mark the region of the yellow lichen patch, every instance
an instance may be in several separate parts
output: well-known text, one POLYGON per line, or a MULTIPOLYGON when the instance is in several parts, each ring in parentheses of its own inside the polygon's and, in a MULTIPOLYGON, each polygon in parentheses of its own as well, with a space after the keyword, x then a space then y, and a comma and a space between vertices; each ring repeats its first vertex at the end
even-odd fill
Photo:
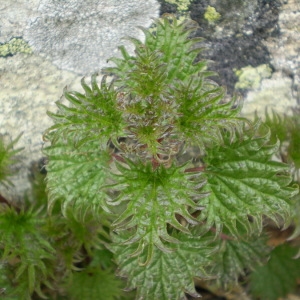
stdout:
POLYGON ((31 54, 32 52, 31 48, 29 46, 23 39, 19 38, 14 38, 9 41, 9 42, 4 44, 0 44, 0 57, 4 57, 9 55, 13 55, 17 53, 24 53, 31 54))
POLYGON ((209 24, 213 24, 220 19, 221 16, 220 13, 217 12, 215 8, 211 6, 207 6, 204 16, 204 17, 208 22, 209 24))
POLYGON ((236 75, 239 79, 239 81, 235 84, 235 88, 238 89, 255 89, 259 88, 262 79, 271 77, 272 70, 271 70, 270 66, 266 64, 261 64, 263 65, 260 65, 255 68, 251 66, 248 66, 243 68, 239 70, 234 70, 236 75))
POLYGON ((166 2, 177 5, 178 12, 179 11, 184 11, 188 10, 190 3, 190 1, 188 0, 166 0, 166 2))

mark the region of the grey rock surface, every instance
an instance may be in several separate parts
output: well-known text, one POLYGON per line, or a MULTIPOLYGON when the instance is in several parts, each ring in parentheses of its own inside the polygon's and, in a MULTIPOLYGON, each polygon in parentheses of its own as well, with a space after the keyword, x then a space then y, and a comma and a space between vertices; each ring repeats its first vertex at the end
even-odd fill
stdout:
POLYGON ((151 18, 158 17, 159 6, 156 0, 149 0, 145 1, 135 0, 67 0, 63 1, 53 0, 41 0, 38 8, 38 12, 36 16, 31 18, 26 28, 24 37, 32 47, 36 53, 40 53, 46 58, 50 60, 61 69, 73 71, 81 75, 89 74, 98 71, 105 65, 107 59, 118 54, 117 46, 124 43, 129 46, 133 50, 132 44, 127 41, 121 40, 126 36, 133 36, 141 39, 143 36, 137 26, 149 27, 152 22, 151 18))
POLYGON ((245 98, 245 111, 247 115, 252 115, 255 110, 260 116, 264 116, 265 107, 268 107, 280 113, 291 113, 294 108, 300 105, 300 1, 289 0, 284 2, 280 9, 278 21, 278 29, 280 33, 278 36, 270 36, 263 42, 270 54, 270 63, 274 69, 271 79, 263 79, 259 88, 248 92, 245 98))
POLYGON ((14 56, 6 58, 0 58, 0 134, 9 134, 11 139, 15 139, 21 132, 23 134, 16 146, 25 148, 20 154, 22 162, 18 174, 11 179, 15 185, 14 190, 1 192, 13 193, 13 196, 20 196, 29 187, 29 183, 27 179, 29 166, 31 162, 39 159, 43 156, 42 153, 43 142, 42 137, 43 133, 52 123, 51 119, 46 115, 47 110, 55 111, 55 101, 59 100, 62 94, 62 90, 67 84, 72 88, 80 90, 78 75, 65 71, 60 70, 49 62, 36 55, 28 55, 20 53, 14 56))
POLYGON ((0 43, 8 42, 11 38, 23 36, 24 29, 27 25, 28 21, 35 13, 38 7, 39 0, 1 0, 0 3, 0 43))

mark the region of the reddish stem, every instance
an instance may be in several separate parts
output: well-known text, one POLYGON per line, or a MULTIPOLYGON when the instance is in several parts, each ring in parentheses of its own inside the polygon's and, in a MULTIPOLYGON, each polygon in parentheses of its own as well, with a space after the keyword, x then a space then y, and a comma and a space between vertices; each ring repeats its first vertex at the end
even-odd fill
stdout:
POLYGON ((118 155, 114 153, 112 155, 113 159, 114 158, 118 161, 124 163, 126 162, 124 158, 119 155, 118 155))
POLYGON ((205 167, 203 166, 199 167, 196 167, 187 169, 183 172, 201 172, 205 170, 205 167))

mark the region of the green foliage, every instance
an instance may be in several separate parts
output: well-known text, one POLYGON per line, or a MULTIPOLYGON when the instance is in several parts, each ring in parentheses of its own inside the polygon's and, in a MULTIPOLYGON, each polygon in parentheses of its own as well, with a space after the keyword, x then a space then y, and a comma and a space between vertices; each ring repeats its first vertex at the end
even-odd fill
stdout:
POLYGON ((290 116, 286 115, 282 116, 273 111, 271 116, 267 111, 266 114, 266 118, 265 123, 270 127, 272 134, 272 138, 276 140, 277 136, 281 143, 281 146, 279 150, 280 154, 284 161, 288 162, 295 166, 296 169, 300 169, 300 120, 299 116, 300 112, 299 109, 295 109, 290 116))
POLYGON ((220 276, 213 281, 217 286, 221 286, 225 288, 231 288, 238 284, 238 280, 240 276, 246 276, 246 271, 253 270, 259 265, 265 263, 267 257, 270 252, 270 248, 266 246, 265 239, 264 237, 253 236, 246 240, 240 240, 234 239, 230 236, 223 233, 222 238, 219 242, 220 249, 214 257, 215 262, 210 271, 213 274, 220 274, 220 276))
POLYGON ((104 228, 108 221, 102 217, 100 222, 87 213, 78 221, 69 209, 66 213, 67 218, 63 218, 57 205, 53 207, 52 215, 48 216, 46 212, 48 197, 45 191, 45 181, 44 169, 37 164, 32 166, 30 178, 32 185, 32 189, 24 199, 24 203, 11 203, 2 196, 0 206, 0 291, 1 299, 13 300, 42 299, 59 299, 60 294, 66 294, 72 299, 117 299, 122 293, 123 282, 115 277, 114 273, 115 267, 111 260, 111 253, 100 245, 110 238, 104 228), (96 282, 99 287, 98 294, 91 286, 87 287, 86 282, 89 277, 95 279, 92 284, 96 282))
MULTIPOLYGON (((89 84, 82 80, 83 93, 65 90, 63 99, 57 102, 58 112, 48 114, 55 123, 43 135, 48 143, 44 151, 47 156, 46 195, 42 189, 32 193, 22 209, 4 204, 0 217, 0 249, 4 266, 1 278, 8 279, 7 287, 12 289, 6 296, 16 295, 28 300, 32 295, 49 296, 55 299, 64 295, 72 299, 114 299, 126 297, 120 290, 123 282, 112 275, 117 269, 119 275, 127 278, 127 290, 136 290, 136 299, 185 299, 187 294, 198 296, 194 284, 194 278, 209 280, 209 284, 229 287, 238 284, 239 275, 244 275, 266 259, 268 252, 263 232, 263 222, 273 221, 279 226, 288 226, 293 215, 292 210, 298 188, 293 182, 287 164, 272 160, 280 145, 267 128, 258 122, 252 123, 238 116, 241 107, 236 98, 225 100, 225 89, 208 79, 214 73, 207 71, 207 61, 196 61, 201 51, 198 45, 199 39, 189 38, 196 27, 192 22, 178 24, 175 18, 165 18, 156 21, 156 33, 142 28, 146 37, 145 42, 130 38, 135 46, 135 56, 130 56, 125 47, 120 47, 122 58, 112 58, 115 66, 106 70, 113 78, 103 77, 99 85, 95 74, 89 84), (49 208, 47 216, 45 199, 49 208)), ((33 177, 34 186, 39 187, 40 176, 33 177)))
POLYGON ((289 129, 289 139, 290 141, 288 149, 288 154, 290 158, 294 164, 297 169, 300 169, 300 127, 299 110, 293 112, 293 116, 291 118, 291 125, 289 129))
MULTIPOLYGON (((299 183, 300 181, 300 117, 299 119, 300 113, 299 109, 294 109, 291 115, 285 115, 281 116, 273 111, 271 116, 267 111, 266 114, 266 118, 265 123, 270 127, 273 139, 278 137, 280 141, 280 146, 278 150, 278 155, 284 162, 289 162, 293 169, 294 180, 299 183)), ((291 240, 297 238, 300 234, 300 199, 299 194, 294 197, 293 202, 294 202, 293 209, 293 223, 295 228, 293 234, 288 238, 291 240)), ((297 255, 298 258, 300 255, 300 248, 297 255)))
MULTIPOLYGON (((144 129, 151 126, 147 133, 153 134, 149 138, 148 148, 157 149, 157 139, 163 136, 170 136, 169 132, 172 130, 173 135, 187 144, 197 144, 203 149, 212 142, 218 143, 222 138, 221 130, 225 128, 231 132, 240 127, 243 120, 237 116, 240 109, 239 105, 233 110, 233 106, 237 104, 235 99, 224 103, 224 90, 206 77, 216 74, 207 70, 207 61, 194 62, 201 51, 198 44, 201 39, 188 39, 189 34, 196 29, 196 24, 192 23, 186 24, 177 24, 176 19, 163 18, 163 21, 157 21, 156 34, 142 28, 146 38, 144 45, 141 41, 130 38, 136 47, 136 57, 130 56, 124 47, 120 47, 123 59, 115 58, 111 59, 117 67, 108 68, 106 72, 111 72, 116 75, 118 79, 115 84, 121 86, 125 94, 121 102, 125 110, 126 120, 129 124, 129 128, 135 128, 133 133, 131 129, 129 133, 135 135, 139 141, 143 142, 139 137, 140 128, 144 129)), ((168 145, 173 143, 168 140, 168 145)))
POLYGON ((174 237, 181 241, 172 252, 161 251, 158 247, 153 249, 153 259, 147 264, 143 263, 147 260, 147 253, 143 252, 138 262, 133 251, 135 251, 135 245, 131 244, 125 248, 124 246, 129 237, 122 233, 113 237, 115 243, 111 247, 115 254, 116 259, 120 267, 119 275, 128 277, 128 282, 127 289, 132 289, 137 288, 137 299, 159 299, 163 300, 172 299, 184 299, 186 293, 192 296, 198 297, 193 282, 193 277, 210 278, 204 268, 212 263, 215 250, 212 245, 212 237, 208 236, 199 238, 198 236, 193 234, 189 236, 182 233, 174 234, 174 237))
MULTIPOLYGON (((278 147, 278 142, 270 143, 270 135, 258 122, 254 124, 239 117, 240 106, 236 99, 225 101, 225 90, 207 78, 214 73, 207 71, 207 61, 194 62, 201 51, 198 45, 199 39, 188 38, 195 27, 194 23, 178 24, 175 18, 166 18, 156 21, 156 33, 143 29, 146 38, 144 43, 130 37, 135 46, 135 56, 130 56, 125 47, 120 47, 122 58, 111 58, 116 66, 105 70, 116 78, 110 81, 104 76, 99 87, 96 81, 96 75, 92 77, 91 86, 82 81, 85 94, 65 91, 64 95, 70 106, 57 102, 58 112, 49 114, 56 123, 44 134, 50 145, 44 150, 49 159, 47 181, 50 209, 60 202, 65 217, 74 216, 73 225, 77 224, 71 234, 81 231, 79 222, 96 218, 105 240, 107 247, 113 251, 115 260, 119 266, 119 274, 128 278, 128 289, 137 289, 137 298, 150 299, 183 299, 186 293, 196 295, 193 283, 193 277, 213 278, 226 285, 237 281, 238 276, 265 257, 266 250, 258 255, 258 247, 266 248, 259 236, 263 230, 262 221, 265 216, 279 223, 288 224, 291 214, 291 199, 298 191, 297 187, 292 185, 288 166, 271 160, 278 147), (182 154, 190 152, 195 147, 199 156, 180 159, 182 154), (221 239, 223 247, 216 247, 221 239)), ((90 285, 98 275, 94 268, 87 267, 92 274, 90 285)), ((74 281, 85 280, 86 273, 77 274, 74 281)), ((84 249, 93 249, 82 242, 84 249)), ((96 243, 91 236, 92 246, 96 243)), ((81 237, 89 234, 84 231, 81 237)))
POLYGON ((13 166, 16 162, 16 155, 22 150, 20 149, 14 149, 14 147, 20 138, 21 136, 20 134, 16 139, 11 142, 7 144, 5 142, 3 137, 0 137, 0 183, 6 186, 8 185, 12 185, 11 181, 9 180, 9 176, 14 175, 13 166))
POLYGON ((281 245, 272 252, 271 257, 268 263, 264 266, 257 268, 251 275, 251 288, 254 295, 261 297, 261 299, 270 300, 275 300, 285 295, 293 290, 296 286, 296 281, 300 274, 300 259, 294 259, 293 257, 296 253, 296 249, 288 245, 281 245))
POLYGON ((103 270, 97 266, 93 268, 89 267, 84 270, 80 272, 75 273, 72 278, 72 282, 67 288, 69 299, 76 300, 88 299, 91 300, 113 300, 121 295, 121 282, 114 275, 110 270, 103 270))
POLYGON ((58 101, 56 103, 59 110, 56 114, 48 112, 48 115, 56 121, 54 125, 48 129, 46 135, 54 141, 58 140, 61 137, 66 138, 70 135, 72 135, 74 146, 79 147, 87 141, 98 141, 103 148, 103 140, 112 135, 117 135, 121 133, 120 128, 122 124, 121 114, 116 108, 116 101, 117 93, 112 87, 112 85, 107 85, 105 76, 103 79, 100 88, 97 84, 96 79, 96 75, 93 75, 91 81, 91 88, 86 84, 84 79, 82 79, 81 84, 86 94, 64 91, 64 96, 74 107, 69 107, 58 101), (89 132, 88 136, 85 134, 89 132))
POLYGON ((132 228, 137 228, 126 242, 126 244, 139 243, 135 254, 143 256, 144 249, 147 253, 147 260, 143 263, 148 264, 152 257, 154 246, 168 253, 170 250, 162 241, 173 243, 180 242, 170 234, 167 229, 167 224, 182 232, 189 233, 188 227, 182 225, 176 216, 180 216, 189 224, 197 224, 198 222, 189 212, 189 210, 196 211, 202 208, 196 205, 201 196, 199 190, 203 184, 194 176, 184 172, 184 168, 173 166, 167 168, 161 165, 154 170, 150 164, 145 165, 141 162, 135 164, 127 160, 128 168, 118 165, 121 175, 116 175, 118 184, 114 186, 119 193, 118 197, 109 202, 115 205, 126 201, 127 206, 123 213, 118 217, 112 225, 119 230, 126 230, 132 228), (195 197, 199 198, 194 201, 192 201, 195 197), (190 180, 193 176, 195 180, 190 180), (147 252, 144 248, 148 248, 147 252))
MULTIPOLYGON (((15 277, 11 283, 18 284, 17 288, 11 293, 22 299, 29 299, 34 290, 40 297, 44 297, 40 288, 42 283, 47 285, 47 279, 52 276, 52 269, 51 264, 55 251, 45 237, 43 230, 39 231, 36 228, 44 225, 44 219, 39 217, 37 211, 16 211, 16 208, 3 207, 0 214, 0 245, 3 250, 1 258, 3 264, 5 262, 5 268, 14 269, 15 277)), ((9 270, 4 270, 4 272, 9 272, 9 270)))
POLYGON ((87 141, 79 148, 72 145, 73 141, 70 137, 75 136, 71 134, 65 141, 58 141, 50 148, 45 149, 45 154, 52 158, 47 166, 48 173, 47 180, 47 186, 49 193, 49 200, 48 205, 51 209, 56 201, 60 200, 63 207, 64 216, 70 204, 79 215, 84 215, 90 207, 93 211, 99 212, 100 206, 105 207, 104 198, 104 193, 99 189, 105 182, 107 175, 106 169, 110 158, 107 151, 99 149, 99 142, 95 141, 87 141), (69 144, 65 143, 69 140, 69 144))
POLYGON ((45 176, 40 173, 36 165, 32 170, 31 178, 32 184, 32 191, 27 194, 31 197, 22 203, 22 210, 18 205, 10 206, 8 202, 1 203, 0 222, 0 274, 1 298, 19 300, 24 299, 45 299, 50 296, 50 299, 59 299, 59 295, 68 295, 69 299, 117 299, 122 293, 123 282, 114 276, 115 268, 111 253, 101 245, 110 238, 104 225, 109 221, 103 218, 99 220, 92 217, 91 213, 86 213, 79 222, 68 209, 65 218, 61 215, 58 205, 54 205, 51 216, 46 214, 47 200, 47 195, 43 189, 45 176))
POLYGON ((201 219, 206 220, 207 227, 215 226, 217 233, 221 232, 222 226, 226 226, 234 236, 238 236, 237 223, 243 226, 250 232, 254 232, 258 233, 262 231, 262 216, 264 215, 272 219, 276 222, 279 216, 287 221, 291 213, 291 203, 290 198, 298 192, 296 188, 289 186, 292 180, 288 172, 288 166, 278 162, 271 161, 271 157, 278 150, 278 145, 268 145, 269 139, 269 134, 260 137, 244 132, 244 136, 238 138, 231 143, 229 137, 222 147, 216 147, 203 159, 207 167, 203 173, 207 181, 204 190, 210 194, 201 201, 206 208, 201 215, 201 219), (253 221, 249 222, 249 215, 253 221))

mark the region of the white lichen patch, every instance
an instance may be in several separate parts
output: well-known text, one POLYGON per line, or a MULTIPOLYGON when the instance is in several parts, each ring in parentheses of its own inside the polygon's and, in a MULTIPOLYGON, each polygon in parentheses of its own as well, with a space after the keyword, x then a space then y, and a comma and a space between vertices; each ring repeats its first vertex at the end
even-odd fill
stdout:
POLYGON ((272 74, 272 78, 268 79, 263 79, 259 89, 255 90, 249 92, 244 100, 244 106, 242 112, 244 115, 250 118, 253 118, 256 111, 258 116, 263 117, 265 116, 265 109, 273 110, 278 113, 281 114, 289 113, 297 104, 297 100, 293 97, 291 89, 292 81, 290 77, 286 77, 281 73, 277 72, 272 74))
POLYGON ((144 34, 136 26, 141 26, 148 27, 152 22, 152 18, 158 17, 159 9, 159 3, 155 0, 142 1, 138 0, 101 0, 97 1, 91 0, 67 0, 63 1, 53 0, 41 0, 38 9, 38 15, 31 19, 25 31, 25 38, 35 51, 51 61, 61 69, 73 71, 79 74, 90 74, 98 71, 107 65, 107 59, 118 54, 117 46, 124 44, 134 49, 131 42, 123 40, 124 36, 131 36, 142 39, 144 34))

